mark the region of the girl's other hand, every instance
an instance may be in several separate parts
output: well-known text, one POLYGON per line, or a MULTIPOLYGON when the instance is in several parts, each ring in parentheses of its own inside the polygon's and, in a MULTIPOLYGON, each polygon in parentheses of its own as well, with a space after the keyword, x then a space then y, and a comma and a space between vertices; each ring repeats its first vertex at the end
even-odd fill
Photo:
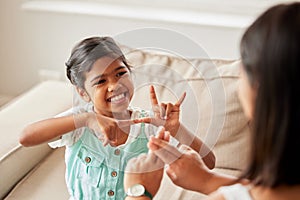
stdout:
POLYGON ((105 147, 108 143, 112 146, 116 146, 125 143, 130 129, 130 125, 135 124, 134 120, 119 120, 101 115, 93 113, 89 113, 88 117, 86 121, 86 126, 90 128, 95 134, 103 144, 105 147))

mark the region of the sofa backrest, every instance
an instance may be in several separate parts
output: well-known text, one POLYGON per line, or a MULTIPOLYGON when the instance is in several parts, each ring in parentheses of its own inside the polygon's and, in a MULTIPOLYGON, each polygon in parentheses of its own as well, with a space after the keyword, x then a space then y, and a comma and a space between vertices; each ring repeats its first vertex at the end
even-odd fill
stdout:
POLYGON ((249 130, 248 121, 244 115, 237 93, 240 61, 236 60, 228 60, 192 59, 188 59, 178 56, 169 55, 145 51, 146 50, 133 49, 126 47, 122 47, 123 52, 133 67, 133 75, 136 86, 132 105, 151 109, 149 94, 149 85, 153 84, 156 89, 158 97, 161 102, 174 102, 180 97, 183 92, 187 92, 186 98, 182 105, 181 113, 182 117, 181 121, 192 131, 208 144, 213 150, 217 157, 216 167, 223 169, 230 169, 239 171, 245 168, 247 164, 247 157, 249 150, 249 130))

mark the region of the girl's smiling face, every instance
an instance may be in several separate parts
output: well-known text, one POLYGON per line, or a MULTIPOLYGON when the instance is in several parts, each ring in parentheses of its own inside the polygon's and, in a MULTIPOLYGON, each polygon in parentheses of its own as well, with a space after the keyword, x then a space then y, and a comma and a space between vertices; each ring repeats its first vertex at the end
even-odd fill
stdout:
POLYGON ((112 58, 107 56, 98 59, 93 65, 90 71, 85 74, 86 79, 84 84, 85 88, 85 94, 81 95, 87 101, 92 101, 94 105, 94 112, 113 118, 114 114, 121 114, 126 112, 133 95, 134 89, 133 83, 131 77, 131 73, 121 60, 112 58))

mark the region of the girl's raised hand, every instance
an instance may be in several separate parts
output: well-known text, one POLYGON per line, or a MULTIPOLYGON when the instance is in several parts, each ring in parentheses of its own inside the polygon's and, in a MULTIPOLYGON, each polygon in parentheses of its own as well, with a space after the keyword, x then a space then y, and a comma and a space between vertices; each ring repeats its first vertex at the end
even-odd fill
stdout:
POLYGON ((170 132, 172 136, 175 136, 180 126, 179 118, 180 114, 180 107, 185 98, 186 94, 185 91, 183 94, 175 104, 169 103, 159 103, 154 87, 151 84, 150 89, 150 97, 153 113, 154 111, 154 117, 150 117, 138 119, 135 120, 135 123, 139 123, 143 122, 146 123, 150 123, 156 126, 163 126, 167 129, 166 130, 170 132))

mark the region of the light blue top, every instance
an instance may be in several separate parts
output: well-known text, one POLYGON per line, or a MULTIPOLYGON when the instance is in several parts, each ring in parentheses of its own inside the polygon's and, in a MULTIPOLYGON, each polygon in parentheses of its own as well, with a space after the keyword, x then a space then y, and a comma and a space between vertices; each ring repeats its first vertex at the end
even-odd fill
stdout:
MULTIPOLYGON (((65 156, 66 166, 66 181, 69 192, 72 199, 97 200, 117 200, 124 199, 125 195, 123 184, 124 172, 128 160, 142 153, 147 153, 148 151, 147 144, 149 136, 155 134, 157 127, 147 124, 141 124, 131 125, 128 138, 125 144, 114 147, 108 145, 104 147, 99 140, 89 128, 81 128, 64 135, 60 140, 48 144, 53 148, 62 146, 66 146, 66 152, 65 156)), ((148 115, 145 111, 135 108, 132 111, 132 117, 143 117, 148 115)), ((85 109, 68 111, 58 116, 68 115, 71 113, 75 113, 92 110, 87 106, 85 109)))

